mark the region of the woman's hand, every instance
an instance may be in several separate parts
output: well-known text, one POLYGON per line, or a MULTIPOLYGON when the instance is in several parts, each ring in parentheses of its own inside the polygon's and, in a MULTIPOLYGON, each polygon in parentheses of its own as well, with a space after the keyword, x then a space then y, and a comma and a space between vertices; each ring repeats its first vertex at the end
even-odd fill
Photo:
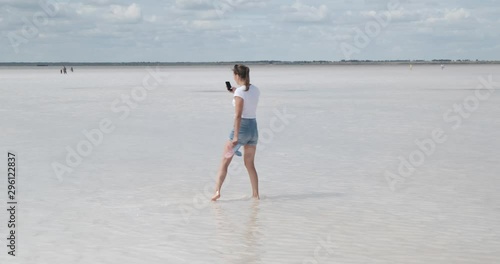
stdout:
POLYGON ((231 142, 233 148, 234 147, 238 144, 238 138, 236 137, 234 138, 233 139, 231 142))

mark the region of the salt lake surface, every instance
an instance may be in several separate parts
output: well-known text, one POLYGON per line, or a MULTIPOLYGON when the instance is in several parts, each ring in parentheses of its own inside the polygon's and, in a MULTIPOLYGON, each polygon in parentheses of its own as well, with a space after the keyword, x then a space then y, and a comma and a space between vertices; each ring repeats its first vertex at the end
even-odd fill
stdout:
POLYGON ((443 70, 438 66, 395 66, 252 66, 252 82, 262 90, 258 118, 260 137, 256 160, 260 181, 261 201, 252 200, 249 180, 240 157, 233 160, 220 202, 210 203, 216 171, 233 121, 232 97, 225 91, 224 80, 234 81, 228 66, 151 67, 76 67, 75 72, 62 76, 55 67, 0 67, 0 151, 4 157, 0 164, 0 209, 1 263, 423 263, 498 263, 500 259, 500 118, 500 65, 448 66, 443 70), (7 151, 14 151, 17 156, 17 195, 16 258, 8 256, 7 151))

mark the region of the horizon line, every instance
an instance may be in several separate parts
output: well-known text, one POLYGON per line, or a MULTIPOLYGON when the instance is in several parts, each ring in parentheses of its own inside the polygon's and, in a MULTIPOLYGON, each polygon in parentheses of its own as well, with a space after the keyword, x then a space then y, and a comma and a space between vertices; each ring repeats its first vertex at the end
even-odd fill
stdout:
POLYGON ((366 59, 360 60, 350 59, 352 60, 341 60, 337 61, 333 60, 247 60, 225 61, 177 61, 173 62, 161 61, 142 61, 100 62, 65 61, 52 62, 44 61, 20 62, 0 62, 0 65, 14 64, 35 65, 43 65, 70 64, 231 64, 235 63, 264 64, 298 64, 302 63, 319 64, 331 64, 354 63, 500 63, 500 60, 485 60, 455 59, 457 60, 449 59, 434 59, 430 60, 420 59, 413 60, 407 59, 381 60, 370 60, 366 59))

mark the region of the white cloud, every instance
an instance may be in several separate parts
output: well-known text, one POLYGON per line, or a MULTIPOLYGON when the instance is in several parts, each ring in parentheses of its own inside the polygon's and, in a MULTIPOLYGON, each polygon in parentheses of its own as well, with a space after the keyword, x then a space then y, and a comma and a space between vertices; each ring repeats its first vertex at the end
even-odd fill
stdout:
POLYGON ((290 6, 282 6, 281 8, 285 13, 285 17, 284 17, 286 21, 297 22, 317 22, 324 21, 328 18, 329 12, 327 6, 323 4, 318 7, 305 5, 298 1, 290 6))
POLYGON ((375 17, 380 17, 386 19, 387 17, 390 18, 390 21, 399 21, 406 20, 410 21, 413 20, 418 19, 418 15, 416 13, 409 11, 407 11, 403 8, 401 7, 397 9, 387 10, 389 9, 376 11, 374 10, 364 11, 360 11, 361 18, 362 17, 366 19, 371 19, 375 17))
POLYGON ((73 20, 82 19, 92 24, 99 23, 103 24, 112 23, 139 23, 142 19, 142 12, 141 7, 137 4, 133 3, 129 5, 125 5, 107 4, 103 5, 101 4, 109 1, 103 1, 91 4, 75 3, 66 3, 62 6, 60 14, 65 16, 69 20, 73 20))
POLYGON ((214 0, 176 0, 176 6, 181 9, 196 10, 212 8, 215 6, 213 4, 214 0))
POLYGON ((80 5, 75 11, 78 15, 85 16, 93 15, 97 13, 99 10, 99 8, 95 6, 89 5, 80 5))
POLYGON ((451 9, 440 10, 438 15, 432 15, 428 17, 425 21, 426 23, 433 24, 446 22, 447 23, 457 23, 465 20, 470 18, 471 16, 469 11, 463 8, 456 8, 449 10, 451 9))
POLYGON ((142 18, 142 14, 141 9, 137 4, 134 3, 128 6, 114 5, 110 5, 110 13, 109 13, 105 16, 108 20, 116 22, 131 23, 135 23, 140 22, 142 18))
POLYGON ((402 9, 395 9, 397 10, 393 10, 387 11, 390 16, 392 20, 398 20, 402 19, 406 17, 408 17, 411 15, 407 12, 406 12, 402 9))
POLYGON ((470 14, 471 13, 463 8, 459 8, 461 9, 457 9, 447 10, 445 11, 444 20, 452 22, 453 21, 458 21, 464 19, 469 18, 470 14))

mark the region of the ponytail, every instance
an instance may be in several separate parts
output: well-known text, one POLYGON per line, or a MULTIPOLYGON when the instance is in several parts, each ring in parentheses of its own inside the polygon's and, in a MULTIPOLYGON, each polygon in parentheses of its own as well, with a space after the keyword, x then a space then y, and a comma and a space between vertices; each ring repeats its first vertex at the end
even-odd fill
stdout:
POLYGON ((244 65, 237 65, 239 64, 235 65, 233 69, 233 73, 237 75, 243 80, 244 80, 246 88, 245 91, 248 91, 250 88, 250 68, 244 65))
POLYGON ((245 82, 246 90, 244 91, 248 91, 250 88, 250 68, 246 67, 246 75, 245 82))

